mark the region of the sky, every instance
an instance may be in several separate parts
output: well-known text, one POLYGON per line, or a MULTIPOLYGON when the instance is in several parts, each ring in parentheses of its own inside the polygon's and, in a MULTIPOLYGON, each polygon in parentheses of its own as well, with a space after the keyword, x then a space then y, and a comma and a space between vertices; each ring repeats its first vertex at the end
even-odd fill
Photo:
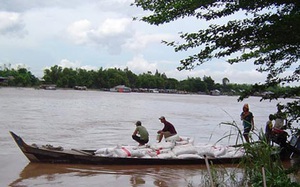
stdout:
POLYGON ((133 21, 132 17, 140 17, 146 14, 141 8, 130 6, 133 0, 18 0, 1 0, 0 5, 0 66, 11 64, 11 68, 25 67, 37 77, 42 77, 44 69, 57 65, 70 68, 81 68, 89 70, 103 68, 115 68, 125 69, 126 67, 137 75, 148 71, 164 73, 170 78, 181 80, 191 77, 200 77, 209 76, 217 83, 221 83, 223 78, 228 78, 231 83, 250 84, 264 82, 266 75, 257 72, 251 63, 244 63, 233 65, 228 64, 224 59, 215 59, 190 71, 186 70, 180 71, 176 69, 180 64, 180 60, 192 54, 192 51, 176 53, 173 48, 161 43, 162 40, 171 41, 179 41, 179 32, 193 32, 207 27, 210 23, 189 18, 158 26, 151 25, 140 21, 133 21))

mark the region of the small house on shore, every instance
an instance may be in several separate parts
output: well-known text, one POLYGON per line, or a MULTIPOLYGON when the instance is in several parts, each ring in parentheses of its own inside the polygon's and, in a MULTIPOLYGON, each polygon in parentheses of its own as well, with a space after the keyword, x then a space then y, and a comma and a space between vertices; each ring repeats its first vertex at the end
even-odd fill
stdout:
POLYGON ((77 90, 87 90, 87 87, 85 86, 75 86, 74 89, 77 90))
POLYGON ((219 96, 221 93, 219 90, 215 89, 216 90, 212 90, 211 89, 210 94, 214 96, 219 96))
POLYGON ((131 88, 127 87, 124 85, 120 85, 116 86, 110 89, 111 92, 131 92, 131 88))
POLYGON ((42 85, 41 86, 40 84, 39 89, 52 90, 56 90, 56 85, 54 84, 44 84, 42 85))

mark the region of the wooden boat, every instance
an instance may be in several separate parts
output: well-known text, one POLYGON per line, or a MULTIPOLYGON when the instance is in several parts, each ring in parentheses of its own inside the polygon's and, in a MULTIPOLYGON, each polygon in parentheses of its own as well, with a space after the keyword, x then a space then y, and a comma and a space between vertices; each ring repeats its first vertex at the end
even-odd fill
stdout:
POLYGON ((67 149, 63 149, 62 147, 42 146, 38 146, 35 144, 29 145, 25 143, 21 137, 12 132, 10 133, 17 144, 26 157, 32 162, 51 163, 83 164, 104 165, 205 165, 207 161, 214 164, 236 164, 241 161, 242 157, 233 157, 207 158, 209 157, 201 158, 188 158, 184 159, 174 158, 146 158, 124 157, 118 157, 98 156, 94 154, 96 150, 89 150, 67 149))

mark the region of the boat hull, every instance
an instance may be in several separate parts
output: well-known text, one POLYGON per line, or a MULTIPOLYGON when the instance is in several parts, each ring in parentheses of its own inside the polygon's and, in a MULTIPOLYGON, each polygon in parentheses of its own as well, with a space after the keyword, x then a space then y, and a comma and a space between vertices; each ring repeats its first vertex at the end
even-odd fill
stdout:
MULTIPOLYGON (((21 150, 30 162, 53 163, 81 164, 106 165, 202 165, 206 164, 206 158, 177 159, 154 158, 150 158, 116 157, 109 157, 97 156, 93 154, 96 150, 79 150, 75 149, 65 150, 56 150, 48 149, 44 147, 40 147, 36 145, 29 145, 24 142, 21 137, 18 136, 12 132, 10 132, 13 138, 21 150)), ((226 158, 207 158, 208 162, 215 164, 236 164, 240 162, 242 158, 240 157, 230 158, 226 158)))

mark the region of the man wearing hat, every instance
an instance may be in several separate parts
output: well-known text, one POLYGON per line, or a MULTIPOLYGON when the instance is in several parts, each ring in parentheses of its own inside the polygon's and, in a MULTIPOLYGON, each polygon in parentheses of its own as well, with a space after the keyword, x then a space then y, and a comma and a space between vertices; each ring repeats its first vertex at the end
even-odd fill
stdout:
POLYGON ((163 129, 158 131, 157 134, 158 132, 158 142, 162 142, 161 141, 163 137, 167 138, 171 136, 176 135, 177 133, 174 126, 169 122, 167 121, 166 120, 164 116, 161 116, 159 119, 161 122, 162 123, 164 124, 164 128, 163 129))

